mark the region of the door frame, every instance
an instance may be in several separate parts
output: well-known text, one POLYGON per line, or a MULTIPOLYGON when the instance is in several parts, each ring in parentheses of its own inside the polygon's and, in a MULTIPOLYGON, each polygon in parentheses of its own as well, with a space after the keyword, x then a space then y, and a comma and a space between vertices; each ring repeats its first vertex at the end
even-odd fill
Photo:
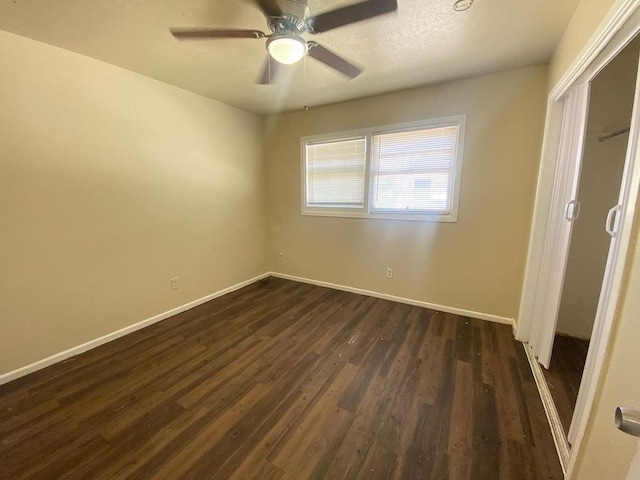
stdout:
MULTIPOLYGON (((549 212, 557 198, 557 171, 562 167, 559 154, 562 142, 561 134, 567 94, 573 88, 590 82, 640 31, 640 0, 617 0, 578 56, 549 94, 542 153, 524 281, 515 337, 524 342, 532 341, 532 336, 541 334, 540 330, 533 327, 544 270, 550 268, 548 259, 553 250, 547 243, 553 225, 549 212)), ((605 278, 594 329, 595 334, 589 352, 570 433, 573 444, 566 467, 567 479, 572 476, 601 379, 603 367, 609 349, 612 330, 630 244, 640 182, 640 153, 637 148, 640 141, 640 109, 637 101, 634 107, 628 152, 636 151, 635 157, 626 159, 624 185, 626 197, 622 203, 626 206, 619 216, 616 247, 610 254, 607 265, 609 275, 605 278)), ((563 271, 558 274, 563 276, 565 265, 555 266, 563 271)), ((636 85, 636 99, 639 93, 636 85)))

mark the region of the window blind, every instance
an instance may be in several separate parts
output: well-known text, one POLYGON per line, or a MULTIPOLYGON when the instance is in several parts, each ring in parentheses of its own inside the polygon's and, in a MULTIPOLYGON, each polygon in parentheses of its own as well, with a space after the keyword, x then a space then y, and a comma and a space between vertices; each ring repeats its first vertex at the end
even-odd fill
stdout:
POLYGON ((455 168, 458 125, 446 126, 389 133, 376 134, 372 135, 372 161, 371 184, 373 189, 371 211, 392 211, 449 213, 451 206, 451 197, 455 168))
POLYGON ((364 202, 366 139, 365 137, 356 138, 306 144, 306 191, 307 195, 306 202, 307 206, 326 206, 348 208, 363 208, 364 202))

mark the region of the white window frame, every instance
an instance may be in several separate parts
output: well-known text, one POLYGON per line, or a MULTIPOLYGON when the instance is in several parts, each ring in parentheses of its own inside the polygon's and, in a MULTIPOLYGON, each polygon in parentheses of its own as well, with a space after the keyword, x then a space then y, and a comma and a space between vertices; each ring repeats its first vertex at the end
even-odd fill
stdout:
POLYGON ((339 217, 432 222, 457 222, 458 218, 459 196, 463 161, 464 157, 464 144, 466 121, 466 114, 411 122, 399 123, 371 128, 352 130, 334 133, 302 137, 300 142, 301 148, 301 214, 311 216, 339 217), (428 213, 413 211, 403 211, 373 210, 373 189, 370 184, 374 166, 372 161, 371 148, 373 136, 383 134, 393 133, 424 128, 436 128, 448 126, 458 126, 458 134, 456 148, 455 163, 450 181, 451 195, 450 211, 443 213, 428 213), (364 137, 366 141, 365 154, 364 208, 324 207, 315 207, 306 205, 307 193, 306 148, 307 144, 313 143, 345 140, 364 137))

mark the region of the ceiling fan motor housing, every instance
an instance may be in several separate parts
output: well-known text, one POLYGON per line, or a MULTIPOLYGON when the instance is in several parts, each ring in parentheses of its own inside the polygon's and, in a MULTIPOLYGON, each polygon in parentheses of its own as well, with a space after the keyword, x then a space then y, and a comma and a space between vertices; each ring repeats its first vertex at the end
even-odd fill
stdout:
POLYGON ((274 34, 287 33, 292 33, 299 34, 305 32, 305 24, 302 19, 291 15, 281 15, 283 16, 271 17, 267 19, 269 27, 274 34))
POLYGON ((290 16, 295 17, 304 24, 304 19, 309 15, 309 10, 306 4, 306 1, 298 0, 276 0, 276 3, 279 7, 284 16, 290 16))

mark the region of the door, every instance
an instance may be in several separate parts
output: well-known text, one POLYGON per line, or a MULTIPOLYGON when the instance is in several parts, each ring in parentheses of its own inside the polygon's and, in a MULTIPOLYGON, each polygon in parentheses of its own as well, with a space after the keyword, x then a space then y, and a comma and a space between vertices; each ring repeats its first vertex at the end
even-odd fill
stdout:
MULTIPOLYGON (((579 205, 579 217, 573 223, 569 250, 558 317, 556 334, 583 339, 589 339, 593 329, 609 251, 619 212, 619 197, 629 138, 628 134, 633 108, 638 58, 640 54, 640 38, 637 38, 616 55, 596 76, 590 83, 589 104, 586 139, 581 162, 578 197, 579 205)), ((574 366, 577 370, 581 366, 577 359, 574 366)))
POLYGON ((621 188, 617 205, 612 206, 603 227, 611 237, 609 253, 592 336, 592 340, 587 358, 583 377, 569 434, 569 442, 575 442, 587 402, 591 402, 595 394, 595 384, 600 371, 595 367, 599 364, 598 357, 603 358, 606 347, 611 331, 611 323, 605 320, 613 317, 617 299, 617 294, 622 285, 623 273, 622 269, 630 241, 640 183, 640 163, 638 147, 638 139, 640 135, 640 73, 636 62, 636 83, 632 115, 621 188))
MULTIPOLYGON (((565 285, 568 261, 574 223, 580 213, 581 207, 578 195, 584 154, 592 81, 599 81, 603 77, 597 76, 582 84, 571 89, 565 101, 560 145, 550 215, 550 223, 545 240, 544 261, 539 273, 538 286, 534 300, 533 318, 539 320, 532 324, 529 342, 540 363, 548 369, 553 347, 561 302, 565 285)), ((612 180, 620 186, 614 188, 616 193, 611 197, 608 215, 602 215, 600 227, 603 237, 605 231, 610 235, 609 250, 604 276, 601 271, 595 280, 599 285, 591 292, 598 304, 595 314, 594 331, 592 335, 597 345, 601 331, 597 324, 598 315, 602 315, 599 305, 610 292, 607 282, 611 282, 612 255, 617 247, 617 235, 629 193, 631 168, 636 150, 634 121, 629 128, 629 116, 636 118, 638 102, 638 55, 640 39, 636 38, 611 60, 605 68, 609 71, 620 71, 621 66, 632 74, 631 79, 626 72, 623 77, 626 89, 614 82, 608 89, 613 91, 609 97, 602 93, 602 82, 594 100, 594 107, 598 101, 600 106, 594 110, 594 117, 603 116, 602 100, 611 113, 606 118, 607 124, 618 123, 617 131, 605 136, 603 122, 596 122, 598 132, 590 132, 605 140, 620 133, 624 135, 607 141, 619 143, 625 151, 615 154, 624 156, 624 168, 620 185, 620 166, 612 167, 612 180), (633 104, 633 113, 629 110, 633 104), (616 66, 611 70, 610 65, 616 66)), ((590 362, 587 357, 586 374, 590 362)), ((573 287, 569 283, 567 292, 573 287)))
POLYGON ((585 84, 572 88, 564 102, 563 117, 559 156, 563 160, 557 162, 550 215, 550 222, 545 241, 543 256, 545 260, 540 271, 533 306, 532 318, 544 320, 533 322, 529 342, 539 362, 548 369, 552 351, 565 271, 571 238, 572 224, 579 214, 579 203, 577 199, 581 164, 585 140, 589 99, 590 83, 585 84))
MULTIPOLYGON (((549 217, 550 221, 545 238, 543 260, 540 270, 533 305, 533 318, 539 320, 532 324, 529 342, 540 363, 548 369, 555 337, 560 303, 562 296, 573 225, 579 214, 578 190, 585 142, 591 80, 571 89, 564 103, 561 138, 549 217)), ((621 268, 628 245, 640 180, 640 162, 637 158, 637 147, 640 87, 637 74, 637 62, 634 67, 636 74, 632 117, 626 151, 625 164, 617 203, 612 205, 606 218, 602 219, 602 229, 610 235, 609 252, 599 297, 591 343, 585 366, 582 383, 568 437, 570 444, 575 444, 585 409, 595 396, 595 385, 611 330, 611 323, 617 299, 615 294, 623 281, 621 268), (620 243, 623 228, 625 232, 622 250, 620 243)))
MULTIPOLYGON (((572 447, 566 472, 567 478, 599 479, 604 478, 639 478, 640 460, 629 467, 638 447, 636 440, 618 432, 613 425, 613 412, 618 404, 640 408, 640 384, 637 380, 638 350, 640 335, 638 316, 640 309, 640 242, 637 234, 640 221, 635 209, 640 206, 640 160, 637 146, 640 141, 639 94, 637 83, 619 206, 611 215, 609 227, 613 234, 589 352, 570 433, 572 447)), ((567 171, 578 168, 568 140, 580 134, 580 123, 567 118, 570 108, 579 115, 581 109, 569 105, 569 99, 578 95, 576 86, 588 83, 627 45, 640 33, 640 10, 635 3, 615 6, 616 16, 603 20, 602 33, 588 41, 588 53, 581 54, 576 61, 550 93, 532 229, 516 333, 518 339, 529 343, 530 351, 543 360, 552 350, 554 330, 548 323, 555 324, 562 283, 567 257, 568 241, 570 237, 562 223, 563 201, 570 201, 567 171), (557 253, 551 243, 557 238, 565 240, 557 243, 557 253), (548 304, 552 317, 542 316, 548 304), (556 283, 556 291, 549 287, 551 279, 556 283), (552 264, 558 258, 563 261, 557 265, 552 264), (564 167, 565 161, 573 164, 564 167)), ((555 440, 560 449, 564 434, 552 426, 555 440)), ((543 400, 548 413, 553 409, 546 395, 543 400)))

